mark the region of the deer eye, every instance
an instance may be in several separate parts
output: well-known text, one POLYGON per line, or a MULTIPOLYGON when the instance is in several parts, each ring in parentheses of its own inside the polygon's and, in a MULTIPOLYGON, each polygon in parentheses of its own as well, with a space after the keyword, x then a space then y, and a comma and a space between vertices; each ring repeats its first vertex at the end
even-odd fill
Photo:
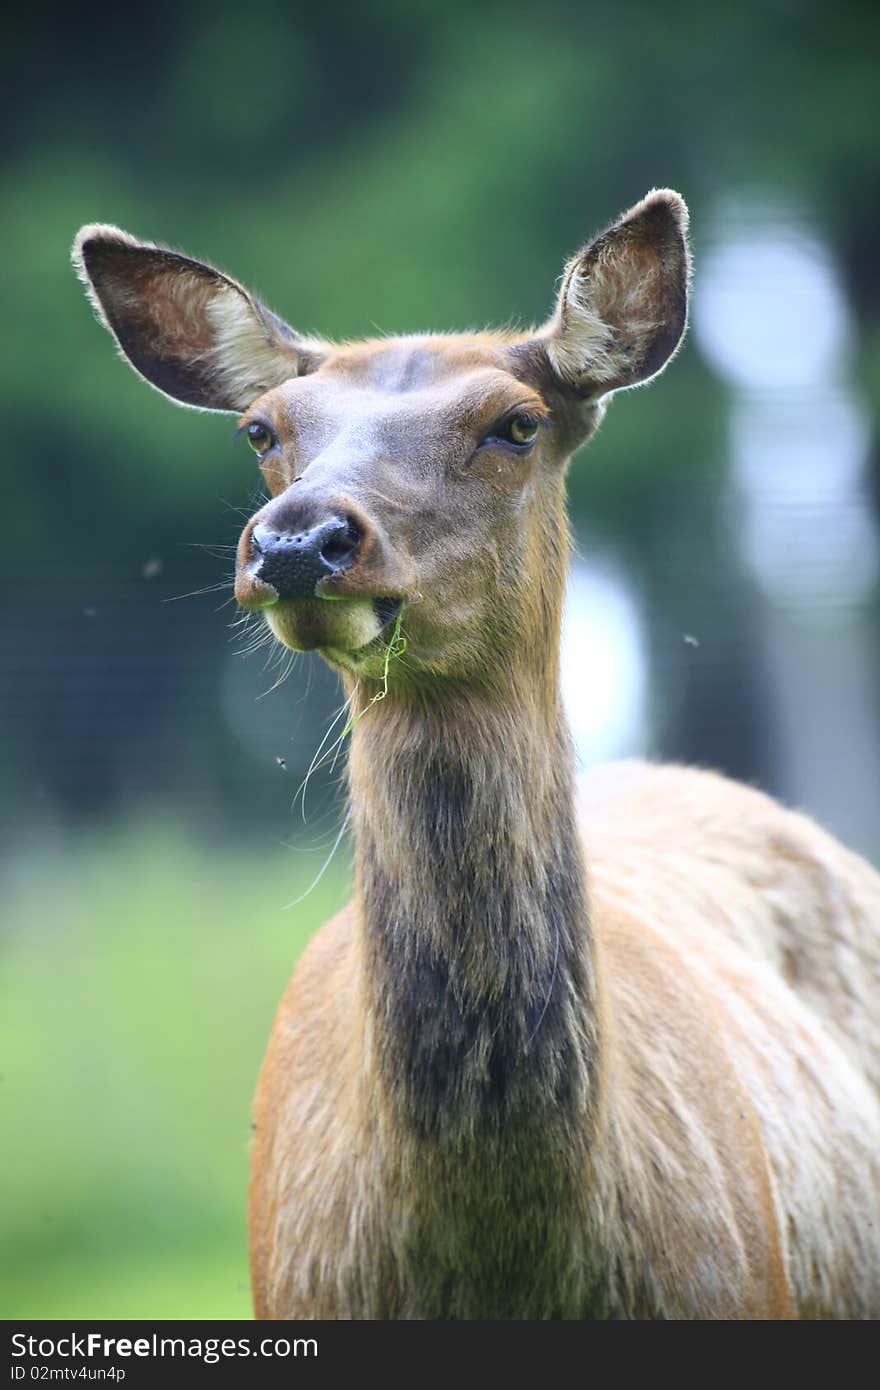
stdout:
POLYGON ((257 422, 253 422, 247 426, 246 435, 249 443, 256 453, 261 455, 267 452, 276 442, 276 438, 273 432, 264 424, 257 422))
POLYGON ((485 442, 495 441, 512 445, 522 449, 529 447, 535 442, 540 424, 539 418, 521 411, 496 425, 485 442))
POLYGON ((526 415, 519 415, 513 417, 507 425, 507 437, 514 443, 518 445, 525 445, 533 443, 537 435, 539 425, 539 421, 533 417, 526 415))

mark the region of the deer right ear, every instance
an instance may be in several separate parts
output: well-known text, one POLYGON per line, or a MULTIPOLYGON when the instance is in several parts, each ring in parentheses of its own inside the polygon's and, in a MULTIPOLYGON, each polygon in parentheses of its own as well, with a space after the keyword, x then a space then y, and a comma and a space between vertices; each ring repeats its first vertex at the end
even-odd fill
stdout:
POLYGON ((597 396, 643 383, 660 372, 679 347, 686 324, 690 261, 687 244, 688 211, 682 198, 672 190, 655 190, 575 256, 566 268, 554 315, 539 334, 554 372, 564 385, 584 396, 597 396))
POLYGON ((207 410, 241 412, 269 388, 313 369, 323 345, 303 338, 233 280, 208 265, 164 248, 138 241, 114 226, 95 224, 84 227, 77 236, 71 256, 99 319, 115 338, 123 355, 146 381, 179 403, 207 410))

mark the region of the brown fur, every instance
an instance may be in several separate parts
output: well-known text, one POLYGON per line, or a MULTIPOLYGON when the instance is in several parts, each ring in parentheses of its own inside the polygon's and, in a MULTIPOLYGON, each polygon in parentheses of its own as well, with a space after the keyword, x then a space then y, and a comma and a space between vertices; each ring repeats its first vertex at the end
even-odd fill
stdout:
POLYGON ((880 877, 804 818, 710 773, 632 764, 596 771, 577 789, 559 696, 558 648, 568 546, 563 477, 570 455, 597 427, 609 393, 653 377, 676 350, 684 329, 687 287, 686 210, 677 195, 662 190, 647 197, 569 263, 552 319, 533 334, 428 335, 339 346, 305 342, 227 276, 104 227, 84 230, 75 253, 107 325, 146 378, 185 404, 242 409, 272 435, 261 464, 272 497, 246 527, 239 548, 237 593, 291 648, 317 648, 342 674, 355 713, 349 773, 357 850, 354 900, 312 940, 281 1006, 258 1088, 250 1206, 254 1301, 258 1318, 721 1318, 878 1317, 880 1299, 880 877), (351 565, 319 580, 307 598, 287 598, 261 576, 257 524, 291 538, 341 516, 359 537, 351 565), (401 604, 407 649, 385 676, 388 604, 401 604), (539 426, 533 446, 514 447, 503 432, 511 411, 539 426))

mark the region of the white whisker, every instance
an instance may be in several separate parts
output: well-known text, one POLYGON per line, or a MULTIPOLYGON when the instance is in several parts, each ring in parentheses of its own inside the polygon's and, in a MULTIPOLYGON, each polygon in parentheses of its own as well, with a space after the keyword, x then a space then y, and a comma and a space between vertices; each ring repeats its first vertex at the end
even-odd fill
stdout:
POLYGON ((349 807, 344 818, 338 834, 329 855, 314 880, 302 894, 291 902, 285 905, 284 910, 288 910, 300 904, 313 890, 321 880, 333 859, 345 833, 351 817, 351 808, 349 807))
MULTIPOLYGON (((322 765, 321 757, 328 740, 339 721, 343 716, 350 712, 358 689, 357 683, 352 691, 351 696, 346 699, 332 720, 320 744, 313 757, 304 779, 294 798, 294 807, 297 797, 301 797, 302 819, 306 821, 306 811, 305 798, 309 781, 314 772, 322 765)), ((324 762, 344 739, 346 728, 325 756, 324 762)))

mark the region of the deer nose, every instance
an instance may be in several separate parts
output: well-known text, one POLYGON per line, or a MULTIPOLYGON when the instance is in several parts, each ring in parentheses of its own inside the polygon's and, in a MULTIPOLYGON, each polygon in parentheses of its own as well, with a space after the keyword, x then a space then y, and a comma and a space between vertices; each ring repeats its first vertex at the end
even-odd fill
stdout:
POLYGON ((279 531, 261 523, 255 526, 250 537, 255 563, 252 573, 255 578, 273 587, 281 598, 315 598, 317 584, 323 579, 343 572, 353 565, 357 557, 362 537, 359 528, 351 521, 334 516, 310 528, 297 532, 279 531))

